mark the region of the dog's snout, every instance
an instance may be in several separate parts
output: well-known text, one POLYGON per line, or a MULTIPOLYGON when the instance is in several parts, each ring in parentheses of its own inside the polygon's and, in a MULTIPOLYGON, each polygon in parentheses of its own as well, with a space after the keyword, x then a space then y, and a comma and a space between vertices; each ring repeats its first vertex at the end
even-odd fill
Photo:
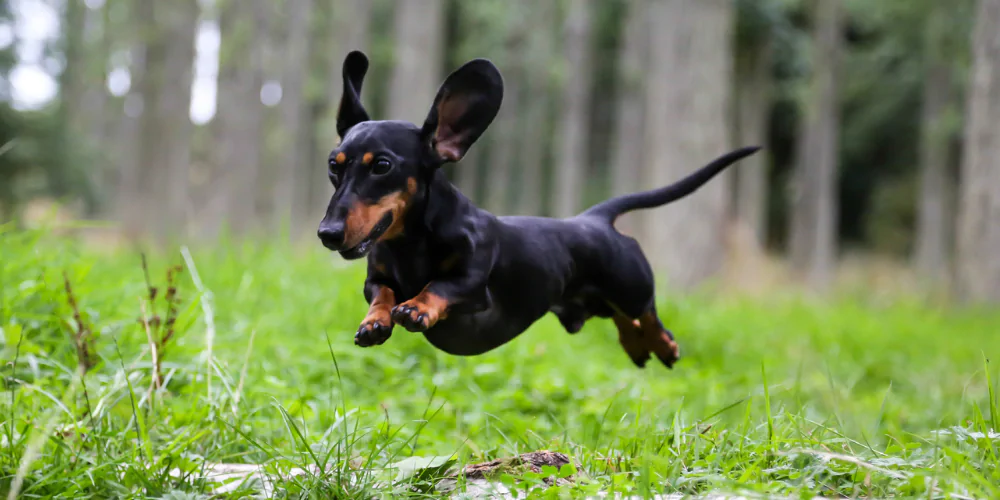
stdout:
POLYGON ((318 236, 324 246, 331 250, 337 250, 343 245, 345 232, 345 227, 343 222, 325 222, 319 226, 318 236))

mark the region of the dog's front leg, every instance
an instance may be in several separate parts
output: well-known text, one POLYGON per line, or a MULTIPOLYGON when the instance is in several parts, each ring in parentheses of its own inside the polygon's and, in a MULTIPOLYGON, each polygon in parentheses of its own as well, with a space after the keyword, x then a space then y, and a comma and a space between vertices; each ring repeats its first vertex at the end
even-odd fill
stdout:
POLYGON ((488 309, 492 302, 487 286, 488 270, 474 270, 444 279, 432 280, 417 296, 394 307, 391 316, 394 322, 413 332, 422 332, 431 328, 439 321, 446 318, 450 312, 472 313, 488 309))
POLYGON ((396 304, 394 291, 387 286, 370 282, 365 284, 365 296, 371 305, 366 316, 357 331, 355 338, 355 344, 362 347, 366 347, 383 344, 390 336, 393 328, 392 313, 393 308, 396 304))

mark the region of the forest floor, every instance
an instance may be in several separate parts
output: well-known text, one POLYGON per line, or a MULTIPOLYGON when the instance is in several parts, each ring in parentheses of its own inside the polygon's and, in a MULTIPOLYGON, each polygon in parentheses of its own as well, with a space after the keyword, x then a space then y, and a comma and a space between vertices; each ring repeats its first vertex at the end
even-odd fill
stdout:
POLYGON ((218 491, 235 498, 264 492, 289 497, 352 498, 435 495, 443 485, 463 491, 473 480, 461 476, 442 483, 462 466, 542 450, 563 453, 571 464, 536 468, 508 464, 486 474, 495 483, 536 496, 572 498, 601 493, 626 496, 728 492, 749 495, 1000 498, 997 369, 988 362, 1000 353, 1000 312, 947 308, 917 299, 866 293, 840 293, 823 301, 776 292, 751 297, 722 294, 661 295, 659 311, 680 342, 682 359, 672 371, 654 362, 638 370, 621 350, 611 321, 593 320, 577 335, 569 335, 549 316, 506 346, 479 357, 455 357, 436 351, 420 335, 397 329, 385 345, 364 349, 353 346, 353 335, 367 308, 361 293, 364 265, 343 262, 314 245, 299 249, 273 244, 222 244, 206 249, 149 255, 145 272, 139 250, 90 251, 66 238, 0 227, 0 346, 4 386, 0 399, 0 491, 24 497, 205 498, 218 491), (208 472, 221 466, 257 472, 248 480, 228 483, 208 472), (543 481, 548 476, 567 476, 567 481, 543 481))

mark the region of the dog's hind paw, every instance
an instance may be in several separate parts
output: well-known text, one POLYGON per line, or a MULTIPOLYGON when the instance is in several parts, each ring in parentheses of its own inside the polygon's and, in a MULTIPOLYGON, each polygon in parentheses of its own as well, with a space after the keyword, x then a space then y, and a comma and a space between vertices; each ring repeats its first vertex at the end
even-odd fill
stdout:
POLYGON ((393 327, 393 323, 385 324, 379 320, 367 320, 360 325, 355 336, 355 345, 362 347, 368 347, 383 344, 391 335, 393 327))
POLYGON ((649 350, 667 367, 672 369, 674 364, 680 359, 679 346, 673 338, 669 331, 664 329, 659 335, 654 335, 653 338, 647 339, 649 343, 649 350))

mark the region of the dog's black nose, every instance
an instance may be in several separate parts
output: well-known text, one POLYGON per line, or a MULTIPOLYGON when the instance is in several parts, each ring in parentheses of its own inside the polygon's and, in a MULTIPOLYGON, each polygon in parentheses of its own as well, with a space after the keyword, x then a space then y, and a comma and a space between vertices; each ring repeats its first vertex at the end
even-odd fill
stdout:
POLYGON ((325 223, 320 226, 317 234, 324 246, 331 250, 338 250, 344 241, 344 224, 341 222, 336 222, 332 223, 325 223))

